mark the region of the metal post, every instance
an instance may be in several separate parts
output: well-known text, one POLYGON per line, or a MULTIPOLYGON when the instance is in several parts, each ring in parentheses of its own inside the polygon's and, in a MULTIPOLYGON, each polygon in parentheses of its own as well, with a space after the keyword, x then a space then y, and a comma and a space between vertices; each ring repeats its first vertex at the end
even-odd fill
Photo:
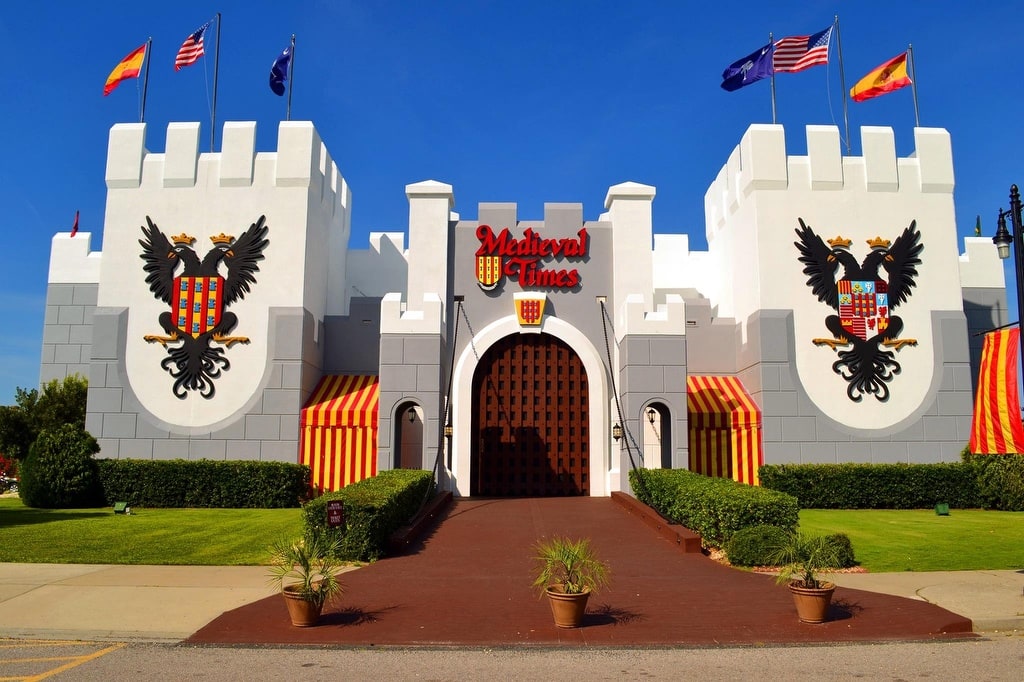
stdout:
MULTIPOLYGON (((1024 235, 1022 235, 1022 204, 1017 185, 1013 184, 1010 189, 1010 215, 1013 231, 1013 235, 1017 296, 1018 318, 1018 326, 1024 319, 1024 235)), ((1021 371, 1024 371, 1024 339, 1019 338, 1018 342, 1020 353, 1021 371)))

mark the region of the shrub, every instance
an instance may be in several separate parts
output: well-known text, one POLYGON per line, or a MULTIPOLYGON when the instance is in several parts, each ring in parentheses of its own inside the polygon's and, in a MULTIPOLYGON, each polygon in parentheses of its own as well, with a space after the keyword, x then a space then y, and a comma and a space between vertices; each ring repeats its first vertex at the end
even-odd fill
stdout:
POLYGON ((1024 511, 1024 454, 1008 454, 1006 455, 968 455, 965 460, 977 474, 980 502, 979 506, 989 509, 1008 511, 1024 511))
POLYGON ((303 508, 304 536, 308 542, 322 542, 321 536, 327 536, 328 542, 339 541, 340 558, 348 560, 373 561, 385 554, 390 536, 403 525, 410 521, 434 487, 432 471, 400 469, 381 471, 377 476, 354 483, 338 491, 327 493, 306 503, 303 508), (342 500, 344 507, 344 527, 331 527, 327 525, 327 501, 342 500))
POLYGON ((973 508, 981 506, 976 467, 961 463, 906 464, 791 464, 763 466, 758 470, 762 486, 769 489, 784 492, 797 498, 801 508, 822 509, 899 509, 930 508, 941 502, 956 508, 973 508))
POLYGON ((832 568, 849 568, 856 565, 853 547, 849 537, 843 533, 838 533, 825 536, 825 542, 832 546, 831 554, 836 557, 837 564, 832 568))
POLYGON ((308 493, 310 474, 309 466, 281 462, 190 460, 124 460, 100 459, 98 464, 105 502, 108 506, 117 501, 124 501, 135 507, 196 508, 281 508, 298 507, 308 493))
POLYGON ((76 508, 96 506, 100 503, 101 495, 96 463, 93 457, 99 450, 97 440, 77 424, 66 424, 52 430, 43 430, 32 445, 28 457, 21 465, 19 493, 22 500, 28 507, 45 508, 76 508))
POLYGON ((773 549, 784 542, 785 538, 791 531, 770 525, 759 524, 738 530, 725 545, 725 550, 730 563, 737 566, 769 566, 771 553, 773 549))
POLYGON ((730 479, 709 477, 685 470, 635 470, 630 472, 631 484, 639 499, 653 508, 671 522, 680 524, 700 534, 705 546, 720 547, 742 528, 760 524, 774 525, 786 529, 794 529, 797 525, 799 508, 796 499, 790 495, 736 482, 730 479))

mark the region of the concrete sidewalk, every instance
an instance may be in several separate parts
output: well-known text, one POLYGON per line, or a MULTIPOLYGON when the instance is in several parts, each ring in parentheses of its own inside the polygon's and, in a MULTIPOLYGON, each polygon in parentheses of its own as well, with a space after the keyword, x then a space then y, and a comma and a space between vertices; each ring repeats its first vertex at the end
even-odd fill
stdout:
MULTIPOLYGON (((267 584, 267 567, 199 567, 26 564, 0 563, 0 637, 88 640, 120 640, 179 643, 223 613, 273 594, 275 590, 267 584)), ((1024 571, 965 571, 961 572, 845 574, 835 576, 837 583, 845 587, 928 601, 972 620, 975 632, 1024 633, 1024 571)))

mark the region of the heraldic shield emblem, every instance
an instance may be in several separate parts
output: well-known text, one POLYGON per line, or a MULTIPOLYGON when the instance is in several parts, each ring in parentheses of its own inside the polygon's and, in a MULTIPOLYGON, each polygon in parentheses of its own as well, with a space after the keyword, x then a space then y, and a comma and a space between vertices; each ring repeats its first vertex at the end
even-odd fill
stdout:
POLYGON ((848 382, 847 396, 858 403, 866 393, 874 396, 883 402, 889 398, 889 383, 902 369, 894 354, 906 345, 917 345, 916 338, 898 338, 903 329, 903 320, 891 312, 912 295, 923 246, 920 233, 914 220, 894 242, 878 237, 866 241, 871 251, 859 264, 850 251, 851 241, 838 236, 826 242, 799 218, 800 227, 795 230, 799 240, 794 243, 800 254, 798 260, 804 264, 803 273, 808 276, 807 284, 818 299, 833 308, 839 314, 826 316, 825 326, 834 337, 811 339, 815 345, 827 345, 839 355, 831 368, 848 382))
POLYGON ((492 255, 476 256, 477 268, 477 277, 480 288, 486 291, 491 291, 499 284, 502 278, 503 263, 501 256, 492 255))
POLYGON ((521 326, 539 327, 542 321, 546 302, 546 295, 542 293, 526 292, 524 293, 514 293, 514 302, 518 321, 521 326))
POLYGON ((159 323, 165 334, 144 335, 144 341, 161 344, 169 354, 160 364, 174 379, 172 393, 183 400, 191 390, 211 399, 215 392, 214 380, 231 367, 224 350, 235 343, 249 343, 249 337, 228 335, 237 325, 237 315, 227 310, 231 304, 242 299, 256 281, 255 276, 269 241, 266 237, 268 229, 263 215, 237 238, 222 233, 211 238, 213 246, 201 260, 192 247, 196 239, 184 233, 168 238, 147 215, 147 226, 141 227, 145 239, 140 239, 146 282, 156 298, 170 305, 170 311, 160 314, 159 323))
POLYGON ((865 341, 877 334, 886 331, 889 322, 888 309, 887 284, 882 281, 862 281, 840 280, 838 284, 839 298, 839 315, 843 329, 865 341))

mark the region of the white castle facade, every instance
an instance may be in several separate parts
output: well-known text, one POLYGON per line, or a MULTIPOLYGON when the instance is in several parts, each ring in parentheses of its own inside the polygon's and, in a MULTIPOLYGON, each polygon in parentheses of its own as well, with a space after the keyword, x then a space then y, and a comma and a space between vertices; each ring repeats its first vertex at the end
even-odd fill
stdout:
POLYGON ((951 142, 943 129, 916 128, 914 154, 898 158, 891 128, 862 128, 862 157, 843 156, 836 127, 807 127, 807 156, 788 156, 782 126, 751 125, 705 194, 707 251, 690 252, 686 234, 657 234, 651 220, 656 188, 629 182, 610 187, 601 216, 585 222, 581 204, 546 204, 543 218, 519 217, 515 203, 481 203, 473 220, 458 216, 452 186, 431 180, 406 186, 410 220, 403 231, 370 234, 369 245, 350 246, 351 192, 311 122, 281 122, 276 152, 255 151, 255 123, 226 123, 221 153, 200 154, 198 123, 170 124, 164 154, 146 151, 146 124, 116 124, 109 135, 103 253, 91 252, 89 234, 57 234, 52 244, 40 381, 79 373, 89 378, 87 429, 101 442, 101 457, 156 459, 252 459, 310 463, 318 488, 331 489, 386 468, 435 468, 440 485, 460 495, 604 495, 627 488, 630 466, 688 468, 756 483, 756 465, 796 462, 927 462, 956 460, 969 437, 980 331, 1007 320, 1003 271, 990 238, 957 239, 951 142))

